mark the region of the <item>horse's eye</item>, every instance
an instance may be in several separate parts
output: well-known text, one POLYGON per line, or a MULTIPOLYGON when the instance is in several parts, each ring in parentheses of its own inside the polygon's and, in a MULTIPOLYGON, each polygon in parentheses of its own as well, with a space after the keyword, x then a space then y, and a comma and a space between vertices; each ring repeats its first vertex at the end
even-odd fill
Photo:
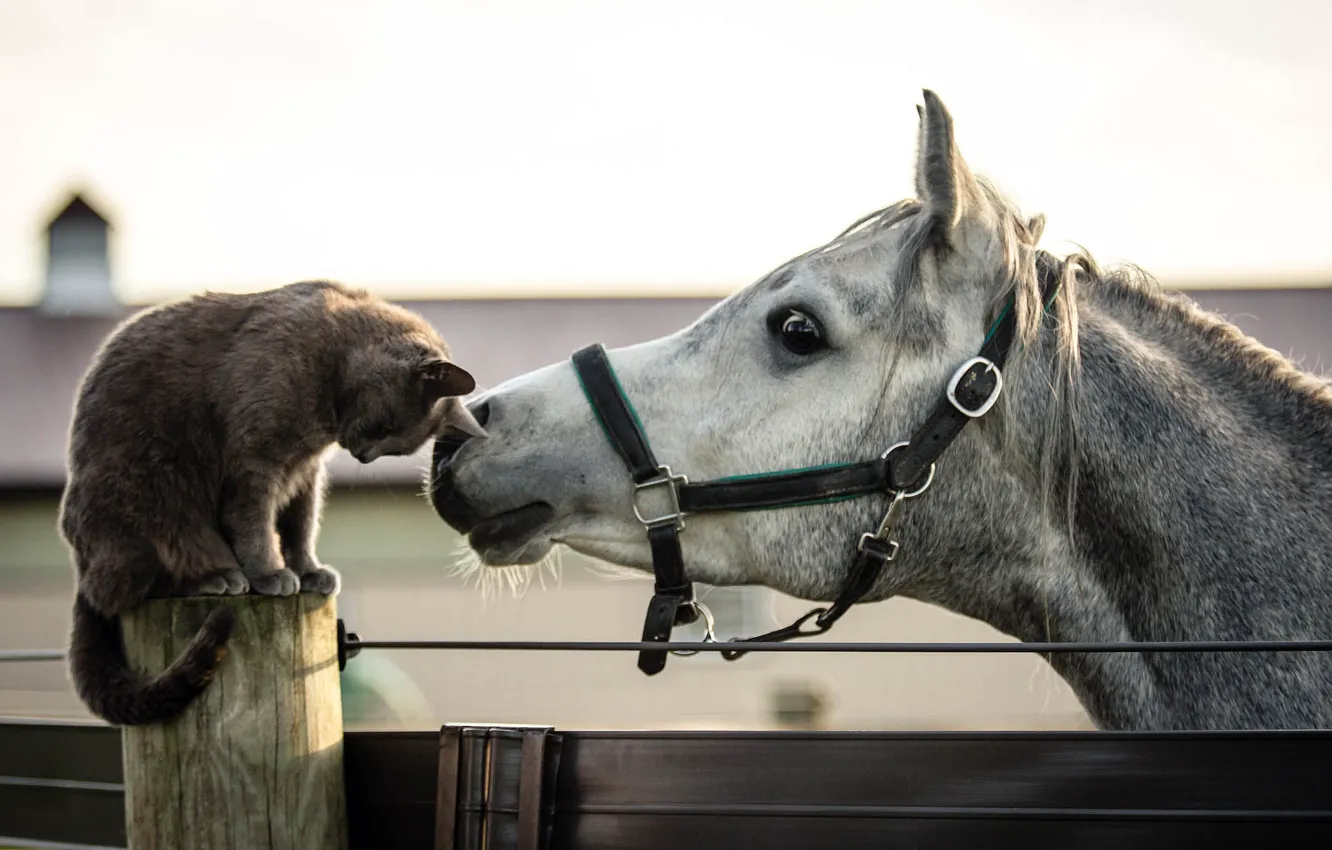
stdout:
POLYGON ((809 355, 825 347, 821 332, 817 323, 809 317, 796 311, 790 311, 780 326, 779 337, 782 344, 788 351, 798 355, 809 355))

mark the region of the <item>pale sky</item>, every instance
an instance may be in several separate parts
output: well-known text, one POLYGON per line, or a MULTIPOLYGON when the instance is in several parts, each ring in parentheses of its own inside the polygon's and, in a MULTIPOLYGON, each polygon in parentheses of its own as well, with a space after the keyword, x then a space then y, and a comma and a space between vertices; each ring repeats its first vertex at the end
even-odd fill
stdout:
POLYGON ((1172 285, 1332 284, 1332 2, 1178 2, 750 0, 375 2, 316 0, 0 0, 0 302, 35 300, 43 274, 41 224, 74 186, 85 186, 117 221, 114 266, 121 297, 138 302, 209 288, 253 289, 314 277, 334 277, 393 297, 562 294, 726 294, 831 236, 860 215, 910 195, 919 89, 937 90, 954 114, 963 155, 1031 213, 1047 214, 1046 248, 1084 244, 1101 262, 1134 261, 1172 285))

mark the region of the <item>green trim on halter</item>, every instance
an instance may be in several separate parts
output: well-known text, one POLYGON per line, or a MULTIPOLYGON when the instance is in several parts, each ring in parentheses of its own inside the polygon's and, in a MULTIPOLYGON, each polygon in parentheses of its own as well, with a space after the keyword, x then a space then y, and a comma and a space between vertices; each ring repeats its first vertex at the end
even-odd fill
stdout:
MULTIPOLYGON (((984 339, 983 344, 988 343, 993 336, 997 331, 1001 323, 1010 310, 1015 306, 1015 295, 1008 300, 1003 309, 993 322, 984 339)), ((1044 305, 1043 312, 1048 313, 1054 301, 1058 294, 1060 286, 1056 285, 1053 289, 1048 299, 1044 305)))
POLYGON ((988 343, 997 331, 1001 323, 1015 303, 1015 299, 1011 298, 1005 305, 1003 309, 993 322, 984 339, 982 345, 988 343))

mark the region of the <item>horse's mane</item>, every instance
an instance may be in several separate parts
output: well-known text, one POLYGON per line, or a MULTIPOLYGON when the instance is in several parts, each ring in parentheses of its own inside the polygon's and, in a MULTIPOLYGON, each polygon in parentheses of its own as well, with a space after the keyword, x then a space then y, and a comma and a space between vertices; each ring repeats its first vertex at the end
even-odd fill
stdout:
POLYGON ((1200 346, 1217 355, 1220 361, 1274 392, 1274 397, 1297 407, 1312 408, 1322 415, 1301 419, 1317 433, 1332 442, 1332 383, 1326 378, 1302 369, 1290 359, 1247 334, 1219 314, 1202 307, 1184 292, 1167 292, 1155 287, 1143 287, 1134 285, 1142 273, 1134 267, 1116 267, 1103 273, 1092 265, 1091 273, 1084 284, 1097 287, 1102 298, 1112 299, 1131 312, 1165 321, 1182 333, 1190 333, 1200 346))
MULTIPOLYGON (((1240 331, 1221 316, 1205 310, 1184 294, 1164 291, 1154 278, 1131 263, 1102 268, 1085 248, 1061 257, 1035 247, 1043 221, 1028 218, 982 177, 978 182, 996 214, 1003 266, 990 295, 989 318, 991 322, 1011 299, 1018 320, 1014 362, 1025 365, 1011 371, 1010 382, 1038 380, 1049 386, 1055 413, 1041 433, 1040 484, 1047 512, 1054 492, 1066 494, 1067 522, 1072 523, 1075 497, 1077 398, 1080 375, 1079 347, 1080 293, 1084 286, 1095 290, 1099 299, 1110 299, 1184 327, 1221 358, 1267 384, 1295 405, 1312 406, 1323 414, 1315 427, 1332 440, 1332 383, 1300 370, 1289 360, 1240 331), (1047 307, 1042 298, 1042 278, 1055 276, 1059 284, 1057 295, 1047 307), (1048 344, 1039 344, 1043 327, 1052 333, 1048 344)), ((790 261, 825 255, 868 252, 872 257, 888 231, 902 227, 892 280, 898 281, 891 314, 902 315, 902 301, 920 275, 921 257, 931 244, 928 218, 919 215, 921 202, 909 198, 861 217, 830 241, 790 261)), ((1037 437, 1002 425, 1004 451, 1011 456, 1022 449, 1018 443, 1037 437)), ((900 338, 885 341, 890 358, 895 359, 900 338)), ((1013 394, 1006 393, 1000 404, 1001 412, 1013 394)), ((895 338, 901 328, 888 330, 895 338)), ((893 361, 884 374, 892 374, 893 361)))

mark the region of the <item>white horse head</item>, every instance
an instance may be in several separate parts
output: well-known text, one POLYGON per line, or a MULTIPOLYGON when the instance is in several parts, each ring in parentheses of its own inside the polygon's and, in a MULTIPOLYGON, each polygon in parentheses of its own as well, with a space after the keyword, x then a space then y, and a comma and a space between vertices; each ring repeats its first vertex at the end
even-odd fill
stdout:
MULTIPOLYGON (((1026 270, 1030 279, 1040 221, 1020 221, 988 188, 971 177, 954 144, 950 118, 939 100, 928 93, 917 181, 922 200, 902 202, 862 220, 835 240, 788 263, 713 308, 692 325, 665 338, 609 352, 615 370, 662 462, 696 480, 875 457, 908 435, 958 363, 975 353, 1001 302, 1026 270)), ((610 562, 648 569, 652 564, 643 528, 632 512, 632 491, 623 463, 606 442, 568 362, 507 381, 473 406, 492 436, 463 446, 452 464, 453 484, 480 523, 467 527, 474 549, 491 566, 536 562, 556 543, 610 562)), ((842 581, 835 567, 882 504, 848 503, 769 512, 717 513, 691 518, 683 542, 691 579, 714 584, 764 584, 807 599, 827 599, 842 581)), ((1023 309, 1031 315, 1034 286, 1023 291, 1023 309)), ((901 591, 885 584, 876 598, 901 591)))
MULTIPOLYGON (((981 619, 1026 640, 1119 640, 1281 637, 1321 622, 1315 603, 1332 609, 1332 578, 1295 562, 1332 564, 1328 503, 1332 448, 1332 417, 1328 390, 1215 318, 1123 272, 1103 274, 1084 255, 1058 260, 1036 249, 1044 219, 1024 217, 970 170, 958 152, 951 118, 939 98, 926 91, 915 172, 917 195, 861 220, 831 242, 791 260, 672 335, 608 353, 659 461, 695 481, 874 458, 911 435, 937 402, 950 374, 975 353, 1002 309, 1015 310, 1017 331, 999 405, 946 450, 929 493, 903 506, 896 534, 901 551, 863 600, 907 595, 981 619), (1307 421, 1302 433, 1251 408, 1222 407, 1205 391, 1210 382, 1249 387, 1252 397, 1307 421), (1216 566, 1233 545, 1252 545, 1261 539, 1271 573, 1262 586, 1216 566), (1254 508, 1245 489, 1254 476, 1282 483, 1280 517, 1254 508), (1307 469, 1271 446, 1313 447, 1307 469), (1058 298, 1043 302, 1040 269, 1061 281, 1058 298), (1260 450, 1235 436, 1246 429, 1262 431, 1260 450), (1201 475, 1209 484, 1207 499, 1191 496, 1201 475), (1253 606, 1282 611, 1282 617, 1257 617, 1253 606)), ((621 565, 650 570, 652 559, 624 463, 608 443, 568 361, 508 381, 471 405, 490 437, 443 445, 434 479, 434 504, 489 566, 536 563, 557 544, 621 565)), ((1222 657, 1063 656, 1052 661, 1098 721, 1111 726, 1318 725, 1330 718, 1328 661, 1305 654, 1279 675, 1233 652, 1222 657), (1218 702, 1215 695, 1241 673, 1249 684, 1218 702)), ((810 600, 831 600, 842 587, 859 537, 879 524, 888 496, 778 509, 691 515, 681 538, 689 579, 717 585, 762 584, 810 600)))

